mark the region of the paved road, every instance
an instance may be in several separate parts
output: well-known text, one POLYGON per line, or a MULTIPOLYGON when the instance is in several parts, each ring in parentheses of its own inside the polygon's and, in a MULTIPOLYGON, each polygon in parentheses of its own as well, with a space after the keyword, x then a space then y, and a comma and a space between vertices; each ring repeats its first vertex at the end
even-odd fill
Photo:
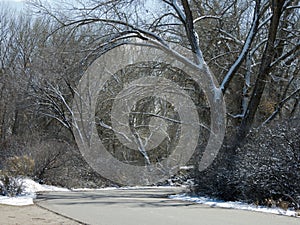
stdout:
POLYGON ((102 190, 90 192, 79 191, 75 192, 54 192, 39 194, 36 204, 65 216, 70 217, 85 224, 100 225, 199 225, 270 225, 300 225, 300 219, 290 217, 239 210, 213 208, 208 206, 168 199, 167 196, 173 193, 178 193, 183 190, 179 188, 143 188, 136 190, 102 190))

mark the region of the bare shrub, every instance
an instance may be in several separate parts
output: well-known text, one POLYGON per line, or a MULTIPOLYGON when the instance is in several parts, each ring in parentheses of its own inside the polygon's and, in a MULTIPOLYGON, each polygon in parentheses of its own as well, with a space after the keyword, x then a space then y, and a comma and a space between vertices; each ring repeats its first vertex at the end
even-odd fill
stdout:
POLYGON ((50 139, 49 137, 38 134, 27 134, 20 136, 14 136, 0 143, 0 169, 9 173, 14 176, 25 176, 33 178, 36 181, 43 184, 62 186, 71 188, 76 187, 100 187, 112 184, 95 172, 83 159, 76 145, 71 142, 55 137, 50 139))
POLYGON ((3 174, 1 175, 0 176, 0 195, 12 197, 14 197, 21 194, 22 193, 24 188, 23 185, 22 180, 18 177, 13 177, 7 174, 3 174))
POLYGON ((33 173, 34 167, 34 160, 31 158, 27 156, 12 156, 14 157, 9 157, 5 162, 3 170, 0 170, 0 195, 2 195, 12 197, 22 194, 24 188, 23 185, 22 178, 23 176, 27 176, 33 173))
POLYGON ((10 157, 5 161, 4 168, 6 172, 13 176, 31 176, 33 173, 35 168, 35 164, 34 159, 33 159, 29 156, 26 155, 22 156, 14 156, 10 157))

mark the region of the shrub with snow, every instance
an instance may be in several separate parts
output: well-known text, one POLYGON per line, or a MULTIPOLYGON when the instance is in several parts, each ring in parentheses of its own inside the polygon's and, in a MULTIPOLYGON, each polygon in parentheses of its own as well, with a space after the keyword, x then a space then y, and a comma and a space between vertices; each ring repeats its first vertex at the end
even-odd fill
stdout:
POLYGON ((298 208, 300 203, 299 199, 300 193, 300 120, 294 120, 274 125, 268 127, 264 127, 259 130, 254 131, 249 135, 249 139, 246 145, 242 148, 238 150, 238 161, 236 165, 236 172, 235 177, 236 189, 240 199, 244 199, 257 200, 263 203, 267 199, 274 199, 275 202, 286 201, 290 202, 289 206, 291 207, 298 208))
POLYGON ((23 191, 24 187, 23 186, 22 178, 21 180, 19 177, 12 177, 6 174, 0 176, 0 195, 6 196, 13 197, 20 195, 23 191))
POLYGON ((268 200, 273 200, 275 205, 279 206, 281 202, 288 202, 288 208, 299 209, 300 200, 300 119, 293 119, 268 125, 252 131, 247 137, 245 145, 236 150, 228 149, 224 146, 216 161, 208 170, 198 174, 196 180, 197 184, 194 190, 198 193, 216 197, 228 201, 241 201, 258 204, 267 205, 268 200))

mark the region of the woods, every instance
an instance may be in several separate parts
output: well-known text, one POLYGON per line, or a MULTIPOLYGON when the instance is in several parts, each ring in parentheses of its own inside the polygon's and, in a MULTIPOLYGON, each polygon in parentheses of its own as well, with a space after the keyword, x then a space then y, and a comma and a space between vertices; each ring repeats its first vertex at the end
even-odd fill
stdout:
POLYGON ((295 207, 295 202, 300 201, 300 142, 299 129, 300 65, 299 61, 300 47, 300 8, 298 0, 228 0, 224 1, 210 0, 197 1, 177 0, 137 1, 129 0, 101 1, 51 1, 29 0, 26 12, 14 12, 7 7, 1 7, 0 34, 0 99, 1 103, 0 112, 0 169, 5 170, 5 162, 8 158, 25 155, 31 157, 36 165, 31 175, 40 181, 67 186, 99 186, 111 183, 90 168, 79 153, 74 137, 74 122, 72 118, 72 101, 77 92, 77 85, 87 69, 98 57, 119 46, 133 43, 133 38, 141 40, 148 45, 162 50, 193 66, 209 81, 216 98, 222 92, 226 103, 226 134, 221 148, 213 163, 203 171, 197 170, 204 150, 208 143, 212 118, 210 99, 205 91, 187 74, 169 65, 145 63, 135 64, 121 70, 110 79, 99 95, 96 113, 98 134, 111 154, 123 162, 144 165, 164 159, 172 152, 177 143, 180 130, 176 108, 165 99, 150 97, 140 101, 132 110, 129 123, 132 131, 139 135, 143 143, 151 133, 147 126, 153 117, 159 117, 164 123, 168 136, 145 161, 145 155, 122 146, 110 128, 112 124, 110 117, 113 101, 121 90, 134 79, 148 76, 163 77, 174 81, 186 91, 196 106, 201 126, 197 149, 189 164, 195 166, 188 176, 196 182, 192 189, 199 194, 205 194, 229 200, 259 201, 262 205, 265 198, 286 198, 295 207), (175 42, 195 55, 192 60, 171 47, 175 42))

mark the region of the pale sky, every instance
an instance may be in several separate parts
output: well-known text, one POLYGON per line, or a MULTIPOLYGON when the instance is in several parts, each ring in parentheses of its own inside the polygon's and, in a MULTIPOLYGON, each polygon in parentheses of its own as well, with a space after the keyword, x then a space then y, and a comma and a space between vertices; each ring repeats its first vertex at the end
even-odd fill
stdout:
POLYGON ((0 0, 0 2, 21 2, 25 0, 23 0, 0 0))
POLYGON ((25 4, 24 5, 25 1, 23 0, 0 0, 0 3, 2 3, 11 7, 11 8, 18 9, 22 9, 25 4))
POLYGON ((0 2, 4 2, 9 4, 12 5, 18 4, 22 4, 26 1, 24 0, 0 0, 0 2))

